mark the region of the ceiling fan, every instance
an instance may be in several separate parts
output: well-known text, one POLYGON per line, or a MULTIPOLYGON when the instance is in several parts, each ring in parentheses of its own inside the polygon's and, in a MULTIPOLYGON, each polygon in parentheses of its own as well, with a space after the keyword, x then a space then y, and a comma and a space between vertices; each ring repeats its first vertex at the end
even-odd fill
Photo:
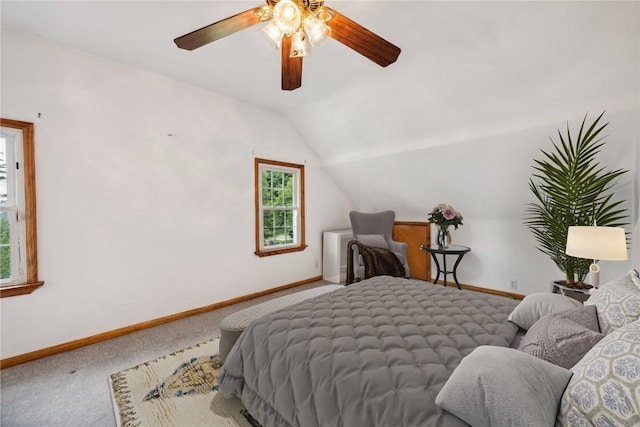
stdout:
POLYGON ((398 47, 394 45, 331 8, 324 6, 324 0, 266 0, 266 4, 245 11, 224 19, 179 37, 173 40, 180 49, 193 50, 244 29, 265 22, 270 22, 262 29, 281 49, 282 90, 294 90, 302 86, 302 58, 309 53, 312 47, 316 46, 328 37, 335 39, 381 66, 385 67, 396 61, 401 51, 398 47))

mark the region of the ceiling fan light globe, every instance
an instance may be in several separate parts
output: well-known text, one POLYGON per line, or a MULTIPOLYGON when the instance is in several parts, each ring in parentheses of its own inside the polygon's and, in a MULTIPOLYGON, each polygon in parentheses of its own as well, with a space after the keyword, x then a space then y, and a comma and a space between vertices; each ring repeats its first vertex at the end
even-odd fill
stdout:
POLYGON ((273 16, 273 20, 283 34, 292 34, 299 29, 302 21, 302 13, 296 4, 290 0, 280 0, 274 8, 273 16))
POLYGON ((317 47, 321 45, 326 39, 330 37, 331 33, 331 28, 323 21, 314 17, 310 17, 305 20, 305 31, 307 34, 311 44, 313 47, 317 47))
POLYGON ((271 21, 261 29, 261 31, 269 41, 274 43, 278 49, 281 45, 282 38, 284 35, 283 33, 275 23, 274 21, 271 21))
POLYGON ((290 57, 302 57, 306 56, 310 53, 311 49, 307 36, 303 30, 298 30, 292 37, 291 48, 290 53, 290 57))

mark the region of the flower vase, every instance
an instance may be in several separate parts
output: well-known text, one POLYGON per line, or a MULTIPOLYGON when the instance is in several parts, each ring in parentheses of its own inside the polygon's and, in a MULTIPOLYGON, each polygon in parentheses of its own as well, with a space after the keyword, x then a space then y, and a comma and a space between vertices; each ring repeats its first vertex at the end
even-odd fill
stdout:
POLYGON ((451 243, 451 236, 448 230, 448 228, 440 228, 439 226, 437 236, 437 241, 436 239, 437 245, 441 248, 447 248, 451 243))

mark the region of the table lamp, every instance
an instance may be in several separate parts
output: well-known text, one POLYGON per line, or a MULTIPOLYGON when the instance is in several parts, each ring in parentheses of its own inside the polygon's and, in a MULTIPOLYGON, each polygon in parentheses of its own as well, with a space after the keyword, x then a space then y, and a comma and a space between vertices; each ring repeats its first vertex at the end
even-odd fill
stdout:
POLYGON ((599 276, 600 268, 597 264, 598 260, 622 261, 628 259, 627 252, 625 232, 624 228, 618 227, 586 226, 570 226, 568 230, 567 240, 565 254, 579 258, 594 259, 589 269, 589 276, 590 284, 596 288, 599 284, 599 276))

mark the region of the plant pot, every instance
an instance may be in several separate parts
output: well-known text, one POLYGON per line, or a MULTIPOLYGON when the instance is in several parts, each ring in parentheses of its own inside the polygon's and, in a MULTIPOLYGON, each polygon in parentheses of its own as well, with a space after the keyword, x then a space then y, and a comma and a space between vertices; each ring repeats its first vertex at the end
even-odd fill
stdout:
POLYGON ((555 284, 569 288, 583 290, 592 288, 592 286, 583 282, 575 282, 570 284, 565 280, 559 280, 552 282, 555 283, 555 284))

